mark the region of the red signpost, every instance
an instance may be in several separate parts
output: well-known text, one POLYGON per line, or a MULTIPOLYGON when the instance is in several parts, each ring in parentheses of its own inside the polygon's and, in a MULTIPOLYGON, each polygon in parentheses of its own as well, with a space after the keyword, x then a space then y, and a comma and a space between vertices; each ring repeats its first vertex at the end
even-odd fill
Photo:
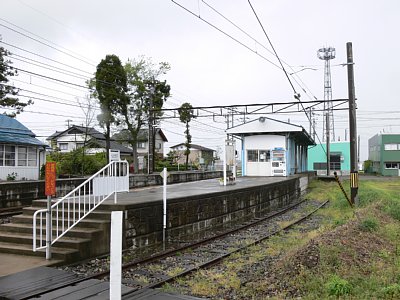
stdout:
POLYGON ((45 195, 48 196, 55 196, 56 192, 56 162, 46 162, 45 173, 45 195))
POLYGON ((56 196, 56 162, 46 162, 45 171, 45 194, 47 197, 47 203, 46 226, 46 259, 51 259, 51 253, 52 229, 51 206, 51 202, 52 196, 56 196))

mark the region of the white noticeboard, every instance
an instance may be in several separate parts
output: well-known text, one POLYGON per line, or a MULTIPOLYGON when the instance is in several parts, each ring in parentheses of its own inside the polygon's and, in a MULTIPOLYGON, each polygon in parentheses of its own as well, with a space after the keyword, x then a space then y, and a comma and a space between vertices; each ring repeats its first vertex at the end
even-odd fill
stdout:
POLYGON ((109 159, 110 163, 112 161, 118 161, 122 160, 120 158, 120 150, 110 149, 109 152, 109 159))
POLYGON ((231 166, 233 166, 235 163, 235 146, 233 145, 227 145, 225 146, 226 156, 226 163, 231 166))

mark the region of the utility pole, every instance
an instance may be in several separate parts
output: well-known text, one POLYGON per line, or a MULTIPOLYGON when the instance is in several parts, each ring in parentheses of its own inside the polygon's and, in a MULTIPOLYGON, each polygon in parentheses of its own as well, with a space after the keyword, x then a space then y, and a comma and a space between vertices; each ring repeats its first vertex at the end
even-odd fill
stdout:
POLYGON ((350 157, 350 174, 351 200, 353 204, 358 204, 358 185, 357 146, 357 138, 356 115, 355 90, 354 79, 354 71, 353 67, 354 63, 353 60, 352 43, 348 42, 346 45, 347 53, 347 60, 348 82, 349 109, 349 123, 350 157))
POLYGON ((153 128, 153 107, 154 87, 154 79, 151 84, 152 84, 151 89, 151 94, 149 100, 148 121, 148 174, 150 174, 153 172, 154 160, 153 153, 154 155, 154 149, 153 128))
POLYGON ((327 163, 326 168, 327 176, 330 176, 330 133, 329 126, 330 118, 329 113, 326 113, 326 149, 327 163))

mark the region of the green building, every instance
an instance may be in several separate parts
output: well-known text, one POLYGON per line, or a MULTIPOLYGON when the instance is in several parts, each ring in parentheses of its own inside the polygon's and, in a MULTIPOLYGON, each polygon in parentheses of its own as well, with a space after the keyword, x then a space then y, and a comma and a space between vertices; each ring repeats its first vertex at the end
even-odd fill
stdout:
POLYGON ((400 176, 400 134, 385 133, 381 134, 377 134, 368 140, 369 152, 369 160, 372 162, 371 167, 371 171, 384 176, 400 176))
MULTIPOLYGON (((346 141, 344 142, 330 142, 330 164, 331 176, 336 171, 340 175, 350 175, 350 143, 346 141)), ((312 146, 308 148, 308 171, 316 171, 318 175, 326 175, 327 164, 326 151, 326 144, 324 143, 322 144, 317 144, 316 146, 312 146)))

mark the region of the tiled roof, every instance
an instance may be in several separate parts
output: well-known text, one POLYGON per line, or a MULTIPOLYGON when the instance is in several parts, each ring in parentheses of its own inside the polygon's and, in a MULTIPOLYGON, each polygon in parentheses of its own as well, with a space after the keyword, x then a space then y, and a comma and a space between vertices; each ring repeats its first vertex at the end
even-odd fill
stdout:
POLYGON ((18 121, 16 119, 0 114, 0 141, 1 143, 30 145, 45 146, 46 144, 35 138, 35 134, 30 130, 18 121))
MULTIPOLYGON (((204 151, 215 151, 215 150, 202 146, 195 144, 190 144, 190 148, 199 150, 204 151)), ((172 148, 176 148, 180 146, 185 145, 184 143, 182 143, 169 147, 172 148)))

